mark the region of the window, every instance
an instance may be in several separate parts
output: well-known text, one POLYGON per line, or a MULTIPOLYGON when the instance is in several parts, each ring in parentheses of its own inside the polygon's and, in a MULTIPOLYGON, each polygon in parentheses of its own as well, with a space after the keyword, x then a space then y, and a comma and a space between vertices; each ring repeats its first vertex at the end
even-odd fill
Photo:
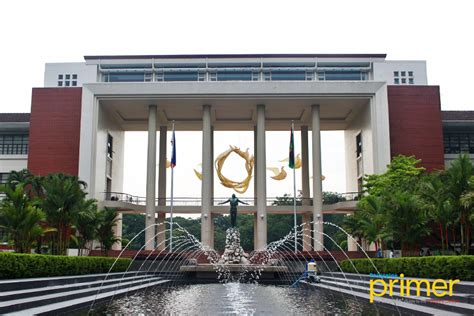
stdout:
POLYGON ((29 141, 28 135, 9 134, 0 135, 0 155, 26 155, 28 152, 28 139, 29 141))
POLYGON ((0 184, 3 184, 7 183, 8 177, 9 177, 9 173, 0 173, 0 184))
POLYGON ((318 75, 318 80, 335 81, 355 81, 366 80, 367 78, 366 73, 361 71, 343 71, 338 70, 334 71, 329 71, 319 72, 318 75))
POLYGON ((252 73, 252 81, 259 81, 260 79, 260 72, 255 72, 257 71, 253 72, 252 73))
POLYGON ((394 71, 394 84, 414 84, 414 72, 412 71, 394 71), (407 75, 408 73, 408 77, 407 75))
POLYGON ((362 137, 360 132, 356 137, 356 157, 357 157, 361 156, 362 152, 362 137))
POLYGON ((107 139, 107 157, 111 159, 113 158, 113 139, 112 135, 108 134, 107 139))
POLYGON ((77 86, 78 83, 77 78, 78 80, 78 75, 76 74, 58 74, 58 80, 57 85, 58 87, 62 87, 77 86))
POLYGON ((238 71, 240 72, 228 71, 218 71, 217 74, 217 81, 251 81, 252 79, 252 73, 250 72, 238 71))
POLYGON ((444 132, 444 150, 445 154, 456 154, 465 153, 474 154, 474 131, 470 131, 466 132, 444 132))
POLYGON ((204 72, 199 72, 198 75, 198 81, 206 81, 206 73, 204 72))

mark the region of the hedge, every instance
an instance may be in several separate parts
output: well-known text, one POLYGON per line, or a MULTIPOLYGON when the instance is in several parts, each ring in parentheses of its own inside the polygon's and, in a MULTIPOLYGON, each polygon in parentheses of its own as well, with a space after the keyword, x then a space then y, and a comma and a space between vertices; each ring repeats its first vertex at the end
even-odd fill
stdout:
MULTIPOLYGON (((381 274, 403 274, 409 277, 429 278, 436 279, 458 279, 466 281, 474 281, 474 256, 430 256, 426 257, 380 258, 371 260, 381 274)), ((357 269, 359 273, 369 274, 370 273, 377 273, 369 259, 353 259, 352 262, 357 269)), ((346 272, 356 273, 356 271, 348 259, 341 262, 341 268, 346 272)))
MULTIPOLYGON (((53 256, 49 255, 23 254, 11 253, 0 253, 0 279, 8 279, 57 276, 78 275, 101 273, 107 273, 116 258, 98 257, 53 256)), ((118 272, 125 271, 129 265, 131 261, 130 259, 119 259, 111 272, 118 272)))

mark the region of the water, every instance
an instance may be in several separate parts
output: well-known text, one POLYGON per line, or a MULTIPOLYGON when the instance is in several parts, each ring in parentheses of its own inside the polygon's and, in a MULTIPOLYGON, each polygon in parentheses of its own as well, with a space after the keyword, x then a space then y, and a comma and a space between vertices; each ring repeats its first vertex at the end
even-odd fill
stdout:
POLYGON ((126 298, 116 299, 107 308, 103 306, 99 313, 105 313, 106 309, 108 314, 143 314, 148 315, 152 314, 169 315, 262 315, 325 315, 329 314, 346 315, 399 315, 394 311, 383 310, 378 305, 378 313, 373 305, 352 299, 348 297, 343 298, 340 294, 312 289, 292 288, 283 286, 237 283, 216 284, 183 285, 170 288, 156 288, 145 293, 139 293, 126 298))

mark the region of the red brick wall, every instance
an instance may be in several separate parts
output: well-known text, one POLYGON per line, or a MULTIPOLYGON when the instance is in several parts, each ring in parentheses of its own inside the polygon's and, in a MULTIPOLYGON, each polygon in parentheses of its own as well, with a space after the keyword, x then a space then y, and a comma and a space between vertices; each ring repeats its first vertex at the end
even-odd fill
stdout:
POLYGON ((78 174, 81 110, 82 88, 34 88, 32 92, 32 99, 30 123, 29 142, 28 169, 33 173, 39 175, 60 172, 74 175, 78 174))
POLYGON ((439 88, 438 86, 388 86, 388 96, 389 114, 391 157, 401 154, 406 155, 413 155, 422 160, 422 165, 429 171, 439 169, 444 169, 444 150, 439 88))

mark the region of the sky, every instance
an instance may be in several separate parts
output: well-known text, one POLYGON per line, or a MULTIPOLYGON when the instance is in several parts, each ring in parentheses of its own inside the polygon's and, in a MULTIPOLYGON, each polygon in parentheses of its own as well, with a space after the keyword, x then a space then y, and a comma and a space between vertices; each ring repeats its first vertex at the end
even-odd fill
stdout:
MULTIPOLYGON (((472 84, 474 45, 472 40, 474 1, 421 1, 417 0, 299 1, 260 0, 220 1, 140 1, 101 1, 23 1, 0 1, 0 20, 2 73, 0 77, 0 112, 30 112, 31 88, 43 86, 44 66, 45 62, 82 62, 84 55, 236 53, 386 53, 389 60, 427 60, 429 85, 440 85, 442 110, 474 110, 474 95, 471 91, 472 84)), ((323 132, 322 138, 323 158, 324 190, 344 192, 343 132, 323 132)), ((126 133, 126 159, 124 191, 144 195, 144 178, 143 161, 146 151, 146 139, 143 133, 126 133)), ((179 194, 200 196, 199 179, 193 178, 192 169, 200 162, 186 159, 186 142, 181 141, 178 150, 183 166, 177 173, 186 173, 187 185, 178 190, 179 194)), ((217 133, 215 154, 222 152, 231 144, 242 148, 253 147, 253 136, 249 132, 238 137, 217 133)), ((287 146, 276 146, 289 140, 288 133, 267 133, 267 145, 279 149, 272 152, 267 165, 276 166, 287 154, 287 146)), ((268 196, 291 191, 291 186, 279 184, 269 179, 268 196)), ((229 162, 230 170, 226 171, 229 176, 240 176, 240 161, 229 162)), ((191 133, 185 138, 200 141, 200 133, 191 133)), ((220 188, 216 195, 232 193, 220 188)))

